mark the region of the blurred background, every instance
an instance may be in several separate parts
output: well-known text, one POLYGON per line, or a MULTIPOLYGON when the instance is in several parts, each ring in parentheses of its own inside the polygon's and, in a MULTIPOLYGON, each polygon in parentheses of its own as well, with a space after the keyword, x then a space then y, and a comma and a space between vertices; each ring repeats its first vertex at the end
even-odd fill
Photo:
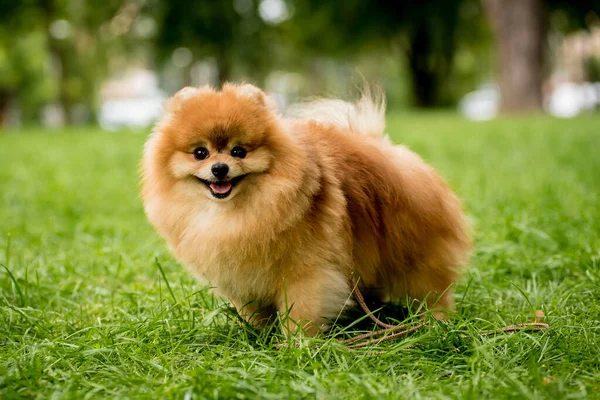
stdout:
POLYGON ((455 109, 471 120, 488 120, 500 114, 545 112, 564 118, 600 109, 600 0, 415 0, 409 1, 315 0, 0 0, 0 127, 15 129, 35 125, 51 127, 98 124, 107 129, 147 126, 157 117, 164 99, 183 86, 211 84, 216 87, 227 80, 252 82, 272 93, 282 108, 306 96, 339 96, 348 99, 363 81, 379 83, 386 89, 391 109, 455 109))

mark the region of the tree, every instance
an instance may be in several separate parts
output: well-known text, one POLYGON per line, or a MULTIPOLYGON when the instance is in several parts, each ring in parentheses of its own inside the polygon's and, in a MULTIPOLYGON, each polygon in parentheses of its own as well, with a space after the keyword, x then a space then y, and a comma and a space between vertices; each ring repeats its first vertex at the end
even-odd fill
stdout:
POLYGON ((357 0, 335 1, 299 0, 294 2, 295 15, 287 24, 296 44, 316 53, 348 57, 367 48, 395 46, 400 49, 407 62, 415 105, 422 107, 429 107, 449 104, 451 100, 450 78, 453 70, 454 58, 457 48, 461 44, 459 38, 469 42, 473 36, 472 31, 479 31, 478 0, 426 0, 412 1, 405 6, 399 6, 398 2, 382 0, 367 1, 357 0), (466 17, 460 13, 467 7, 475 8, 476 12, 466 17), (459 36, 462 30, 467 31, 469 35, 459 36))
POLYGON ((54 73, 58 84, 58 100, 64 112, 65 124, 72 124, 73 107, 79 103, 93 116, 98 101, 97 97, 100 83, 110 72, 110 62, 120 57, 127 59, 133 57, 139 53, 131 50, 138 47, 140 40, 133 32, 137 22, 142 14, 144 0, 132 0, 125 2, 118 0, 89 0, 82 2, 75 0, 29 0, 33 4, 37 4, 42 13, 41 27, 46 34, 47 49, 55 67, 54 73))
POLYGON ((44 79, 44 71, 47 60, 45 56, 45 37, 32 22, 40 17, 34 12, 24 12, 23 6, 16 2, 0 2, 0 129, 4 125, 9 105, 14 104, 25 109, 36 109, 53 96, 53 84, 52 79, 44 79))
POLYGON ((542 0, 484 0, 484 4, 489 16, 490 22, 496 34, 499 65, 499 82, 501 97, 501 111, 509 113, 533 111, 541 109, 543 104, 542 91, 544 60, 544 45, 547 27, 547 17, 542 0))
POLYGON ((501 99, 500 111, 506 113, 521 113, 541 110, 543 105, 542 87, 544 79, 547 36, 549 29, 549 17, 551 13, 560 13, 564 16, 565 24, 557 28, 566 31, 584 27, 586 18, 590 12, 598 12, 600 8, 600 0, 482 0, 491 25, 496 35, 496 40, 499 80, 501 99))
POLYGON ((120 58, 134 57, 139 53, 131 50, 139 47, 140 38, 131 33, 141 14, 144 0, 132 0, 125 2, 120 0, 27 0, 23 1, 0 1, 0 128, 8 105, 12 102, 18 106, 25 121, 39 121, 41 109, 48 104, 57 103, 63 111, 65 123, 71 124, 75 105, 82 105, 92 116, 96 108, 99 83, 109 73, 111 61, 120 58))
POLYGON ((158 52, 158 58, 163 62, 169 59, 177 48, 185 47, 192 52, 194 59, 205 57, 213 57, 217 67, 219 85, 231 79, 234 72, 234 67, 255 66, 249 75, 256 75, 265 70, 264 66, 270 54, 264 35, 267 27, 259 15, 257 5, 253 0, 192 1, 184 0, 168 0, 160 3, 155 9, 155 17, 158 22, 159 30, 155 41, 158 52))

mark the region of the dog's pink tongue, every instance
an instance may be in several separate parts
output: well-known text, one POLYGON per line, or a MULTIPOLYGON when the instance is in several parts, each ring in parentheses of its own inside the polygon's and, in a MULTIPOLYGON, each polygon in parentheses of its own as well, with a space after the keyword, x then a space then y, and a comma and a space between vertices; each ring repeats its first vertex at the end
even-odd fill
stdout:
POLYGON ((212 191, 218 194, 224 194, 228 192, 231 188, 232 186, 230 182, 215 182, 217 183, 212 183, 211 182, 210 187, 212 191))

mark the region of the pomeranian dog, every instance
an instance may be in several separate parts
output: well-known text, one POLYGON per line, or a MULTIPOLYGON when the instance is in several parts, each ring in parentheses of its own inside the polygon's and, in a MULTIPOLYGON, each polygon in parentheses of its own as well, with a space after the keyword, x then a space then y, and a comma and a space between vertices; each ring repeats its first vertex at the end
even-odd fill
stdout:
POLYGON ((432 168, 417 155, 404 147, 393 145, 385 135, 384 100, 366 93, 354 104, 333 100, 321 100, 301 107, 294 118, 279 116, 270 100, 260 89, 248 84, 225 84, 220 92, 207 87, 183 89, 167 101, 164 114, 144 147, 142 195, 147 217, 166 240, 171 251, 197 278, 210 284, 216 294, 228 298, 242 316, 257 326, 278 312, 287 317, 284 329, 313 335, 325 329, 351 301, 351 275, 357 276, 359 288, 382 302, 411 299, 423 302, 441 316, 453 308, 452 288, 467 260, 471 245, 467 226, 459 200, 432 168))

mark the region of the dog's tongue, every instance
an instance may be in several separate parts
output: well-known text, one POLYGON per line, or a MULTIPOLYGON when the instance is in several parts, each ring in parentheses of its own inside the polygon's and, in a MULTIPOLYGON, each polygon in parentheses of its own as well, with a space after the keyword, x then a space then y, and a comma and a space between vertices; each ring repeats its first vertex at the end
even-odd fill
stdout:
POLYGON ((212 191, 218 194, 224 194, 228 192, 231 188, 232 186, 230 182, 215 182, 217 183, 212 183, 211 182, 210 187, 212 191))

